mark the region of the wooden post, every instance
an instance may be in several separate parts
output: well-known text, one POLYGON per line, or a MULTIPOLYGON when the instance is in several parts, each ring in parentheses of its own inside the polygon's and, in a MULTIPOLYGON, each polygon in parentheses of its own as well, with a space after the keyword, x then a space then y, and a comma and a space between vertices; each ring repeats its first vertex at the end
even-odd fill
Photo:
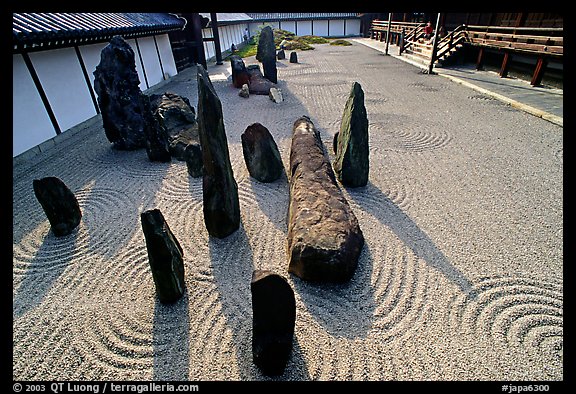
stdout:
POLYGON ((483 62, 484 48, 482 47, 480 47, 476 63, 476 70, 483 70, 483 62))
POLYGON ((212 12, 211 14, 210 12, 211 25, 213 34, 215 49, 216 63, 217 65, 221 65, 223 64, 222 60, 222 56, 220 43, 219 36, 218 23, 216 13, 212 12))
POLYGON ((501 78, 505 78, 506 77, 508 72, 509 64, 510 53, 506 51, 504 55, 504 57, 499 74, 499 75, 501 78))
POLYGON ((542 78, 544 74, 545 69, 547 65, 547 59, 543 57, 539 57, 537 63, 531 82, 532 87, 533 86, 537 86, 541 84, 542 78))
POLYGON ((386 41, 385 54, 388 55, 389 44, 390 38, 389 40, 391 28, 392 13, 389 13, 388 23, 387 30, 386 41))
POLYGON ((438 40, 438 36, 439 28, 440 23, 441 13, 438 13, 435 28, 431 57, 428 69, 428 74, 432 74, 433 73, 433 69, 434 63, 436 59, 438 40))
POLYGON ((202 19, 199 13, 192 13, 191 16, 192 27, 191 31, 192 35, 192 43, 187 44, 192 48, 192 52, 196 52, 194 57, 197 64, 202 64, 206 70, 207 66, 204 50, 202 34, 202 19))

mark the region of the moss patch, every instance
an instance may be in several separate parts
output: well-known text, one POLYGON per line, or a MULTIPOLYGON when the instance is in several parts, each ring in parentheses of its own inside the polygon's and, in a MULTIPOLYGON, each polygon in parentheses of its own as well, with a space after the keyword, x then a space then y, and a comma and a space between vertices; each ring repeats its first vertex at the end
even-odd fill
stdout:
POLYGON ((349 42, 349 41, 341 39, 335 39, 337 40, 332 40, 330 43, 330 45, 343 46, 350 46, 353 44, 349 42))

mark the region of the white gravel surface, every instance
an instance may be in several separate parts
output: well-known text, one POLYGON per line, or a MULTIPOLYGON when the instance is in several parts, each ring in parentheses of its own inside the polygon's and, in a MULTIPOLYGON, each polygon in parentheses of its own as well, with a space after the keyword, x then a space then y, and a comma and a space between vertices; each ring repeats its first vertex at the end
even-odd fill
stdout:
MULTIPOLYGON (((420 69, 356 43, 348 48, 317 44, 314 51, 298 52, 299 64, 279 60, 278 77, 285 101, 275 104, 266 96, 239 97, 230 80, 228 64, 208 68, 222 102, 231 160, 239 190, 242 224, 237 232, 223 240, 209 238, 202 217, 202 179, 188 177, 185 162, 150 163, 144 150, 128 152, 112 150, 99 121, 90 123, 82 130, 13 169, 13 380, 267 380, 252 363, 250 279, 253 269, 269 269, 286 277, 295 291, 297 315, 292 355, 281 380, 563 380, 563 129, 444 78, 421 74, 420 69), (243 159, 240 136, 247 126, 258 121, 271 130, 287 169, 293 121, 302 115, 311 116, 333 160, 332 137, 338 130, 346 99, 354 80, 363 86, 370 125, 370 174, 368 186, 344 191, 367 240, 354 278, 345 285, 314 285, 288 274, 286 249, 288 186, 286 177, 266 185, 250 178, 243 159), (139 213, 159 207, 184 251, 187 294, 170 307, 156 301, 139 213), (77 196, 84 216, 77 231, 66 237, 56 239, 32 189, 33 178, 59 176, 77 196)), ((171 91, 186 96, 196 108, 196 73, 188 69, 153 91, 171 91)))

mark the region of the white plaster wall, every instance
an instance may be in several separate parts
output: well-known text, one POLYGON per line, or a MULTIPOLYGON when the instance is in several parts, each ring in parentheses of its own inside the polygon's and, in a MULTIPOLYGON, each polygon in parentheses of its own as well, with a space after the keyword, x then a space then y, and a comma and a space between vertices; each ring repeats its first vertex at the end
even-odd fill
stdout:
POLYGON ((283 21, 280 23, 281 29, 295 33, 296 33, 296 22, 294 21, 283 21))
POLYGON ((149 88, 164 80, 161 69, 157 51, 155 46, 153 37, 141 37, 143 38, 138 38, 138 42, 143 60, 147 79, 148 80, 149 88))
POLYGON ((24 61, 21 55, 13 55, 13 157, 55 136, 56 134, 51 122, 24 61))
POLYGON ((314 19, 312 29, 313 27, 313 35, 318 36, 325 37, 329 36, 328 25, 328 20, 315 20, 314 19))
POLYGON ((312 35, 312 23, 311 19, 306 21, 297 21, 297 26, 296 28, 298 37, 299 36, 312 35))
POLYGON ((129 39, 125 41, 131 46, 131 47, 134 53, 135 59, 136 70, 138 75, 139 81, 139 88, 143 91, 147 89, 141 63, 140 57, 138 53, 138 51, 135 40, 133 39, 129 39))
POLYGON ((358 36, 362 33, 360 33, 361 25, 361 21, 358 19, 347 19, 346 22, 346 36, 358 36))
POLYGON ((64 48, 54 50, 30 53, 29 55, 54 113, 61 130, 64 131, 97 114, 91 98, 88 86, 85 80, 77 57, 74 48, 64 48))
POLYGON ((344 20, 330 20, 330 29, 329 33, 331 37, 336 36, 344 36, 344 20))
POLYGON ((168 34, 164 34, 156 36, 156 39, 160 56, 162 62, 162 66, 167 78, 177 75, 177 70, 173 55, 171 46, 168 34))
MULTIPOLYGON (((94 89, 94 73, 96 66, 100 63, 101 53, 102 49, 107 46, 107 43, 97 43, 99 44, 94 44, 82 46, 79 47, 81 55, 85 65, 90 81, 92 89, 94 89)), ((94 97, 97 97, 96 93, 94 97)))
MULTIPOLYGON (((208 41, 210 42, 203 42, 205 57, 207 60, 215 56, 215 46, 213 41, 208 41)), ((205 38, 209 38, 213 37, 211 29, 202 29, 202 37, 205 38)))

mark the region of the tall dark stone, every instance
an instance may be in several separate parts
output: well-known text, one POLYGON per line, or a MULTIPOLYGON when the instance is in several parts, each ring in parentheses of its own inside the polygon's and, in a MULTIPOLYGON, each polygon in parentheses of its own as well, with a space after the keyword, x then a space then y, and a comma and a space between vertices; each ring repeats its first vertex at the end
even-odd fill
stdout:
POLYGON ((345 106, 340 129, 337 139, 337 149, 334 164, 334 170, 339 181, 344 185, 354 187, 364 186, 368 183, 369 167, 368 124, 367 112, 364 103, 364 93, 360 84, 354 81, 351 89, 350 94, 345 106))
POLYGON ((282 160, 277 146, 269 130, 260 123, 255 123, 248 126, 241 136, 243 154, 247 168, 251 176, 261 182, 272 182, 280 178, 284 170, 282 160))
POLYGON ((171 231, 160 210, 152 209, 141 213, 141 222, 147 248, 150 266, 158 298, 163 303, 169 303, 177 301, 184 293, 185 287, 183 257, 183 250, 175 237, 171 231))
POLYGON ((191 143, 186 146, 184 153, 184 157, 189 175, 193 177, 201 177, 203 174, 203 169, 202 152, 201 147, 199 143, 191 143))
POLYGON ((203 175, 203 208, 205 225, 210 235, 219 238, 224 238, 238 229, 240 224, 240 211, 237 186, 231 166, 225 130, 221 103, 203 66, 197 65, 198 94, 198 114, 199 134, 202 151, 204 170, 203 175))
POLYGON ((33 180, 33 189, 36 197, 43 209, 50 223, 52 232, 58 237, 65 236, 71 233, 79 225, 82 215, 77 199, 71 190, 65 185, 63 181, 56 177, 45 177, 45 178, 33 180))
POLYGON ((263 74, 265 78, 274 83, 277 83, 276 51, 274 40, 273 31, 270 26, 266 26, 261 31, 257 51, 260 56, 256 58, 263 64, 263 74))
POLYGON ((238 88, 242 88, 242 84, 247 84, 249 80, 249 75, 246 69, 245 63, 240 56, 236 55, 231 55, 230 60, 231 64, 232 80, 234 87, 238 88))
POLYGON ((94 72, 94 88, 98 98, 98 103, 101 111, 105 134, 116 149, 132 150, 146 147, 145 129, 150 126, 146 123, 144 105, 142 101, 138 75, 136 70, 134 53, 129 44, 120 36, 115 36, 101 52, 101 59, 94 72))
POLYGON ((284 60, 286 58, 285 53, 286 52, 282 49, 277 52, 277 59, 280 60, 284 60))
POLYGON ((289 63, 298 63, 298 59, 297 52, 294 51, 290 53, 289 63))
POLYGON ((364 238, 356 218, 347 201, 338 185, 318 131, 308 117, 301 117, 294 123, 290 159, 290 194, 288 218, 288 237, 289 271, 306 280, 328 282, 342 282, 350 279, 355 271, 360 253, 364 243, 364 238))
POLYGON ((291 353, 296 315, 296 307, 294 293, 286 279, 270 271, 262 270, 254 270, 251 285, 253 316, 253 335, 252 339, 253 361, 265 375, 279 375, 283 373, 291 353))

